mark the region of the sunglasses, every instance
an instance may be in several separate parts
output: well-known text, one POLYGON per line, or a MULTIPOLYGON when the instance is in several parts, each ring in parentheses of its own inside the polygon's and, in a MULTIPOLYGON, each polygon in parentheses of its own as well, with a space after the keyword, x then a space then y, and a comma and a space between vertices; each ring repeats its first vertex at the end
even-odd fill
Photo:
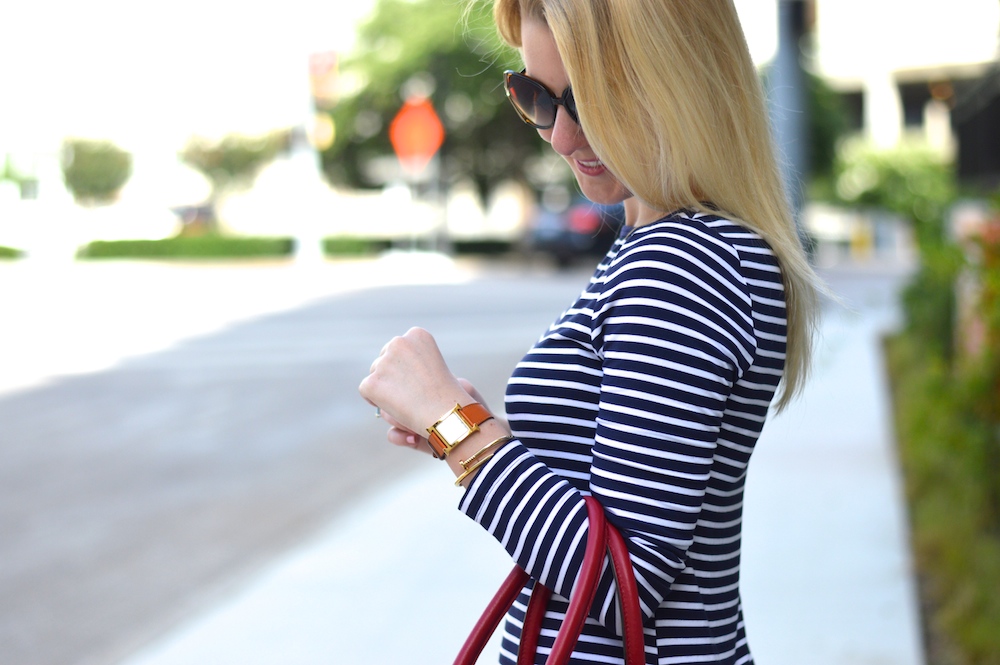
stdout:
POLYGON ((504 72, 504 86, 508 98, 523 121, 527 124, 538 129, 549 129, 554 127, 558 105, 562 105, 575 123, 579 124, 575 100, 570 85, 565 89, 560 97, 556 97, 546 86, 522 73, 508 70, 504 72))

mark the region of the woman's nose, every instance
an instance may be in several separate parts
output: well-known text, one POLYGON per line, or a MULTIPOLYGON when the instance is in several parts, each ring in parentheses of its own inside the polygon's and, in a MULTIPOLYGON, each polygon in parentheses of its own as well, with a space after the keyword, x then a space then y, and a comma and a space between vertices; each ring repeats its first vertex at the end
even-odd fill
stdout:
POLYGON ((550 130, 541 131, 542 138, 550 143, 555 151, 562 155, 569 155, 579 148, 585 141, 582 129, 573 119, 565 109, 558 106, 554 125, 550 130))

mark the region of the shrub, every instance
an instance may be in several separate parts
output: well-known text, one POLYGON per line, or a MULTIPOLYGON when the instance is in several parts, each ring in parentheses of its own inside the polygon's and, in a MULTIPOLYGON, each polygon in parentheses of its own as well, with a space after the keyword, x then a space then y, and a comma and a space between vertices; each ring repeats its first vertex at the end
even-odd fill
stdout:
POLYGON ((280 257, 291 255, 293 242, 290 238, 240 238, 211 235, 196 237, 178 237, 161 240, 96 241, 87 245, 79 254, 80 258, 97 259, 120 258, 166 259, 243 258, 280 257))
POLYGON ((512 248, 512 243, 508 241, 496 240, 458 240, 452 242, 454 253, 461 255, 479 255, 492 256, 501 255, 509 252, 512 248))
POLYGON ((923 340, 909 332, 889 340, 887 357, 893 390, 896 433, 905 477, 912 527, 914 556, 920 572, 929 665, 1000 665, 1000 572, 1000 537, 992 524, 988 477, 991 473, 984 457, 993 441, 994 429, 975 415, 974 404, 982 388, 972 379, 958 379, 942 359, 928 353, 923 340))
POLYGON ((85 204, 106 203, 114 200, 120 190, 130 177, 132 168, 132 156, 108 141, 96 141, 81 139, 68 139, 63 143, 62 154, 62 167, 65 184, 77 202, 85 204))
POLYGON ((862 142, 849 142, 844 145, 838 156, 835 172, 835 191, 839 201, 846 204, 881 208, 898 214, 912 222, 921 253, 930 248, 940 247, 945 241, 944 222, 948 207, 954 202, 957 192, 953 166, 943 157, 920 145, 904 145, 889 151, 877 150, 862 142))
POLYGON ((357 256, 374 254, 387 249, 391 246, 391 242, 387 241, 348 237, 332 237, 323 239, 323 252, 329 256, 357 256))
POLYGON ((208 178, 212 185, 211 197, 207 205, 207 213, 199 218, 197 222, 191 225, 198 233, 207 232, 213 234, 217 233, 216 210, 218 203, 231 188, 251 185, 261 169, 276 158, 279 153, 288 148, 291 137, 287 131, 280 130, 258 136, 229 135, 217 140, 197 136, 190 139, 180 153, 180 159, 199 171, 208 178))
POLYGON ((978 484, 982 486, 987 500, 984 513, 987 528, 1000 536, 1000 218, 988 223, 978 241, 977 253, 971 271, 979 286, 978 298, 975 304, 975 315, 983 331, 981 348, 972 351, 959 368, 962 377, 969 385, 968 401, 974 422, 981 424, 983 431, 977 455, 978 484))
POLYGON ((847 144, 839 156, 835 177, 837 199, 846 203, 889 210, 911 221, 921 257, 919 270, 902 294, 905 325, 887 344, 887 359, 893 390, 895 424, 910 511, 914 552, 920 575, 929 663, 933 665, 1000 665, 1000 533, 1000 233, 989 243, 985 238, 972 254, 953 244, 946 230, 946 215, 958 192, 951 164, 923 147, 906 145, 891 151, 877 151, 859 143, 847 144), (971 353, 955 334, 957 315, 956 283, 960 276, 980 285, 974 316, 983 331, 982 347, 971 353))
MULTIPOLYGON (((91 259, 133 258, 140 259, 175 259, 288 257, 294 252, 294 240, 290 238, 272 238, 230 237, 210 233, 198 235, 184 235, 162 240, 93 241, 80 251, 79 258, 91 259)), ((323 239, 323 252, 329 256, 362 256, 375 254, 391 247, 391 241, 372 239, 336 237, 323 239)))
POLYGON ((957 191, 949 165, 919 149, 906 148, 890 153, 858 152, 846 155, 838 179, 838 194, 855 202, 887 208, 912 220, 919 247, 922 266, 901 297, 906 320, 902 331, 889 342, 887 357, 893 386, 895 425, 909 502, 915 556, 920 575, 928 645, 928 662, 934 665, 1000 665, 1000 564, 1000 243, 986 236, 972 253, 956 246, 946 237, 945 214, 957 191), (980 285, 973 315, 983 330, 981 348, 970 351, 956 336, 956 281, 960 275, 980 285))
POLYGON ((180 159, 203 173, 212 182, 217 194, 226 187, 234 183, 250 183, 261 168, 272 160, 286 147, 288 140, 287 132, 277 131, 260 136, 227 135, 220 140, 214 140, 198 137, 192 138, 182 150, 180 159))
POLYGON ((921 266, 901 294, 902 306, 906 315, 904 324, 906 331, 923 345, 925 352, 950 364, 953 358, 956 342, 955 337, 956 303, 955 282, 965 261, 957 247, 941 244, 934 247, 927 247, 922 254, 921 266))

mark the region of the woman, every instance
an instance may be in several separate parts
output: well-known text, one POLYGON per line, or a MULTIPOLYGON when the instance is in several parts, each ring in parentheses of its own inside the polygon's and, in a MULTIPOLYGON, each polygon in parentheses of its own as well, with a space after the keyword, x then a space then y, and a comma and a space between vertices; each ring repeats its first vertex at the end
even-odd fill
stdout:
MULTIPOLYGON (((390 442, 422 449, 434 447, 466 488, 459 508, 494 535, 523 569, 555 591, 544 626, 556 631, 581 562, 587 526, 583 495, 595 495, 628 544, 644 611, 647 663, 751 663, 738 591, 742 500, 746 468, 780 379, 784 382, 775 407, 781 410, 800 389, 807 372, 816 305, 815 282, 794 229, 773 156, 762 94, 731 0, 496 0, 495 17, 502 37, 522 52, 525 72, 505 74, 507 93, 517 110, 570 165, 584 194, 597 204, 624 203, 627 224, 578 300, 529 351, 508 382, 506 408, 509 423, 474 404, 481 401, 473 387, 452 376, 429 333, 415 328, 387 344, 361 385, 361 393, 388 418, 390 442), (422 434, 444 417, 426 440, 422 434), (460 404, 465 420, 453 413, 460 404)), ((580 663, 622 663, 612 575, 606 572, 573 660, 580 663)), ((514 663, 527 588, 508 616, 500 662, 514 663)), ((547 654, 553 632, 543 631, 538 654, 547 654)))

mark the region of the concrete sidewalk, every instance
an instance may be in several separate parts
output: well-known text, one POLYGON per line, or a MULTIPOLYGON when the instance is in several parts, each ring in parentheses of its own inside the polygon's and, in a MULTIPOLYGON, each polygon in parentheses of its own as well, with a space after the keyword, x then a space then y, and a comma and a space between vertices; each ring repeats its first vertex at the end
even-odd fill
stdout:
MULTIPOLYGON (((892 440, 887 389, 881 361, 880 336, 893 322, 894 296, 861 291, 850 309, 827 307, 813 378, 802 399, 766 427, 750 469, 745 510, 743 588, 748 634, 756 662, 765 665, 919 665, 923 659, 902 492, 892 440)), ((236 664, 245 665, 382 664, 438 665, 450 662, 474 621, 511 565, 499 545, 455 510, 460 495, 442 469, 430 461, 420 472, 387 484, 383 492, 331 523, 322 533, 174 632, 127 661, 126 665, 236 664), (445 569, 452 584, 441 583, 445 569)), ((480 662, 496 662, 496 639, 480 662)))
POLYGON ((748 476, 744 531, 743 590, 750 643, 757 662, 766 665, 805 663, 816 665, 916 665, 924 662, 903 492, 893 440, 889 394, 882 360, 881 337, 892 324, 892 310, 885 307, 862 307, 855 313, 831 309, 824 319, 814 375, 801 400, 766 426, 748 476))

